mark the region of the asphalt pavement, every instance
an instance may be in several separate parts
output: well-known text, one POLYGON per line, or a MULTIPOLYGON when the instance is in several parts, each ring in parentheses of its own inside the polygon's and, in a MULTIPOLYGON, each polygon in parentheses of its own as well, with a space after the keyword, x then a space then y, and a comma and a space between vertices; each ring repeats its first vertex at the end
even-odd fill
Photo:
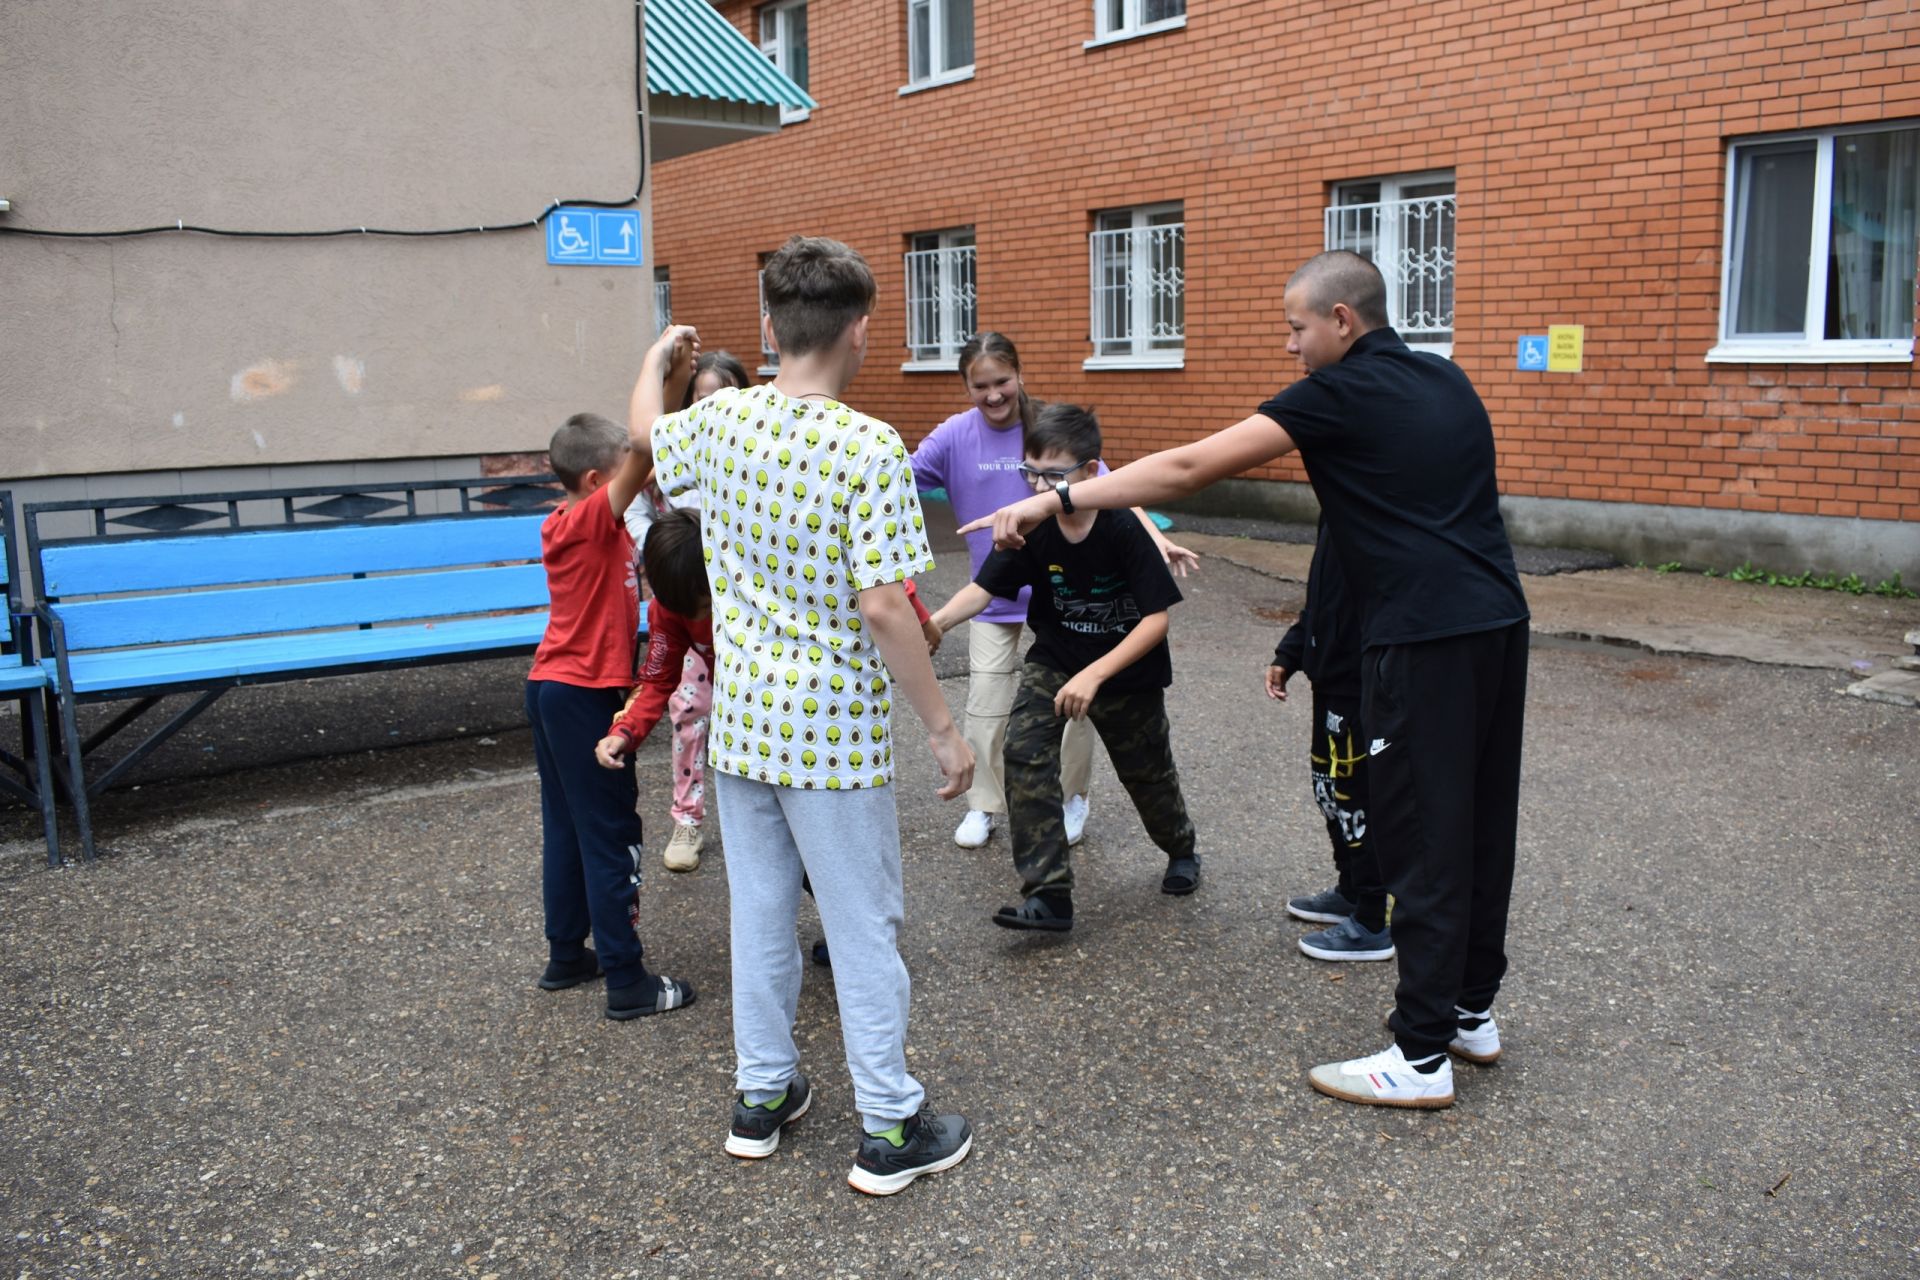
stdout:
MULTIPOLYGON (((536 784, 519 704, 524 661, 237 690, 97 807, 102 859, 47 871, 29 815, 0 811, 0 1026, 0 1251, 14 1276, 1348 1276, 1887 1276, 1920 1274, 1920 1111, 1910 1087, 1920 1046, 1910 904, 1920 898, 1920 712, 1840 696, 1846 669, 1651 645, 1573 624, 1535 638, 1509 980, 1498 1007, 1507 1053, 1494 1068, 1459 1067, 1454 1108, 1422 1114, 1350 1106, 1309 1090, 1309 1065, 1383 1048, 1394 966, 1307 960, 1284 899, 1330 882, 1330 856, 1306 778, 1306 688, 1282 706, 1260 694, 1260 675, 1302 592, 1289 566, 1217 537, 1173 620, 1175 745, 1207 868, 1199 894, 1175 900, 1156 891, 1162 862, 1100 760, 1070 935, 1035 939, 987 924, 1017 886, 1003 832, 983 850, 958 850, 924 750, 903 749, 899 792, 909 912, 901 944, 915 982, 910 1061, 938 1106, 966 1111, 978 1135, 969 1161, 885 1201, 858 1196, 843 1181, 857 1136, 828 971, 809 969, 797 1030, 818 1100, 769 1161, 741 1163, 723 1154, 732 1072, 723 849, 684 877, 650 866, 641 904, 649 962, 701 988, 692 1009, 620 1025, 603 1019, 599 987, 542 993, 536 784)), ((1682 614, 1710 584, 1614 569, 1526 579, 1537 605, 1551 584, 1596 581, 1593 615, 1682 614)), ((1832 632, 1899 643, 1913 602, 1869 602, 1832 632)), ((640 752, 643 813, 653 831, 667 823, 665 735, 640 752)), ((963 635, 938 656, 950 704, 964 705, 963 635)), ((922 589, 935 602, 964 581, 964 559, 947 553, 922 589)), ((1751 614, 1847 604, 1776 589, 1751 614)))

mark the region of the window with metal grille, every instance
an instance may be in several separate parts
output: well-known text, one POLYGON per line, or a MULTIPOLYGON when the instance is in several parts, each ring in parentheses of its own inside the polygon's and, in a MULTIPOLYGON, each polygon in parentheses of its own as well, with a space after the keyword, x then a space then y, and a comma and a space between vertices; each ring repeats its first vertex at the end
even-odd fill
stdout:
POLYGON ((757 273, 758 309, 762 363, 757 372, 763 376, 773 376, 779 372, 779 353, 772 343, 770 335, 770 327, 767 323, 767 309, 764 285, 764 264, 771 254, 760 254, 761 267, 757 273))
POLYGON ((1913 353, 1916 258, 1920 253, 1920 129, 1907 124, 1780 135, 1730 144, 1720 341, 1706 356, 1713 361, 1910 361, 1913 353))
POLYGON ((975 55, 973 0, 906 0, 908 36, 908 82, 902 93, 972 76, 975 55))
POLYGON ((1095 42, 1118 39, 1184 25, 1187 7, 1186 0, 1095 0, 1095 42))
MULTIPOLYGON (((759 11, 759 48, 780 70, 802 89, 809 89, 808 16, 806 0, 782 0, 762 6, 759 11)), ((781 123, 792 123, 805 120, 811 115, 808 109, 782 106, 781 123)))
POLYGON ((1086 363, 1087 368, 1139 366, 1179 367, 1184 360, 1184 206, 1178 202, 1098 212, 1090 237, 1090 326, 1093 355, 1086 363))
POLYGON ((655 331, 656 337, 672 323, 671 314, 671 288, 669 270, 665 267, 656 267, 654 273, 654 297, 655 331))
POLYGON ((1336 183, 1325 216, 1325 248, 1356 251, 1379 266, 1386 283, 1389 320, 1409 345, 1450 355, 1453 339, 1455 275, 1455 179, 1450 171, 1336 183))
POLYGON ((908 367, 927 366, 951 373, 961 345, 975 332, 977 322, 975 237, 972 227, 914 234, 908 238, 909 249, 904 256, 906 281, 908 367))

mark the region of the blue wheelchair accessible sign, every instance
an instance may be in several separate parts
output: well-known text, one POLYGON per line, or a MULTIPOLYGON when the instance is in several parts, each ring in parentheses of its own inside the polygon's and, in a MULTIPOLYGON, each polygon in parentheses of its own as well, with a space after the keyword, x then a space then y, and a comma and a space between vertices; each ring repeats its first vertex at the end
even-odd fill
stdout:
POLYGON ((1529 335, 1518 337, 1517 368, 1523 371, 1546 371, 1549 365, 1549 340, 1547 335, 1529 335))
POLYGON ((639 213, 635 210, 609 210, 581 207, 564 206, 553 209, 546 221, 547 262, 558 265, 640 265, 644 259, 639 213))

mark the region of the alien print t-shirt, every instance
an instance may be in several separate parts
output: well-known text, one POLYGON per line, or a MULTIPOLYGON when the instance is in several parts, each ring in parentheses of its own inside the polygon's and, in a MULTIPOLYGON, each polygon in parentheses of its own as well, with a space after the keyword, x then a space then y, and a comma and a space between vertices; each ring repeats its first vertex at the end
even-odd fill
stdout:
POLYGON ((858 610, 858 591, 932 569, 932 559, 904 447, 892 428, 832 400, 790 398, 766 386, 722 390, 684 411, 659 418, 652 433, 657 482, 669 499, 699 493, 704 557, 710 574, 715 656, 714 699, 708 735, 710 764, 721 772, 783 786, 834 790, 885 785, 892 780, 890 676, 858 610))
MULTIPOLYGON (((1168 609, 1183 598, 1152 540, 1132 511, 1099 511, 1084 540, 1070 543, 1055 519, 1047 519, 1027 534, 1023 548, 996 551, 987 558, 975 583, 995 596, 1012 597, 1022 587, 1032 587, 1027 620, 1036 638, 1025 659, 1072 677, 1115 648, 1145 617, 1168 609)), ((1102 684, 1101 692, 1134 693, 1169 687, 1172 676, 1169 646, 1165 640, 1102 684)))

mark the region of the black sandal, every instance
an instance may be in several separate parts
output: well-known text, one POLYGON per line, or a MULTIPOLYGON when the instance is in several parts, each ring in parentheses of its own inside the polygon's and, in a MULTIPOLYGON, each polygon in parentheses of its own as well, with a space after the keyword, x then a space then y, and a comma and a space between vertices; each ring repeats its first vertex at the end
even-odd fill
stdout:
POLYGON ((1199 886, 1201 876, 1200 859, 1197 855, 1170 859, 1161 883, 1161 892, 1173 896, 1186 896, 1196 891, 1199 886))
POLYGON ((991 918, 996 925, 1008 929, 1033 931, 1066 932, 1072 928, 1071 900, 1050 898, 1039 893, 1028 897, 1019 907, 1002 907, 991 918), (1056 903, 1065 903, 1065 913, 1058 910, 1056 903))

